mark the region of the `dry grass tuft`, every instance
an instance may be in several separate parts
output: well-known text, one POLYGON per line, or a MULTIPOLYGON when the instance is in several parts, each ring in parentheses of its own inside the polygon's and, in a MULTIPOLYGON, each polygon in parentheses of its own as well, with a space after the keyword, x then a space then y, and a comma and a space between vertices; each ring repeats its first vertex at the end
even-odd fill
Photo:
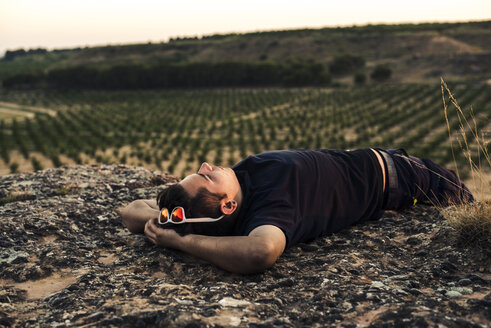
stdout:
POLYGON ((10 192, 4 195, 0 195, 0 206, 2 206, 6 204, 19 201, 32 200, 36 198, 35 195, 31 194, 28 190, 24 192, 10 192))
MULTIPOLYGON (((483 132, 478 130, 476 121, 471 107, 469 111, 470 123, 469 121, 443 79, 441 79, 442 95, 450 142, 453 148, 454 142, 457 142, 469 165, 471 176, 474 186, 479 186, 474 192, 475 202, 468 204, 462 204, 451 206, 444 208, 439 208, 442 214, 457 233, 457 239, 461 244, 469 246, 477 246, 489 250, 491 247, 491 201, 486 199, 486 195, 490 189, 490 185, 486 178, 486 173, 491 167, 491 161, 488 149, 488 143, 483 132), (452 103, 459 120, 459 132, 456 137, 451 131, 448 116, 448 107, 444 97, 447 93, 450 102, 452 103)), ((458 168, 455 159, 455 154, 454 155, 455 170, 460 179, 458 168)))
POLYGON ((439 209, 440 211, 447 221, 455 230, 457 234, 457 239, 459 243, 465 246, 477 246, 489 250, 491 249, 491 203, 484 201, 479 201, 474 203, 448 207, 439 209))

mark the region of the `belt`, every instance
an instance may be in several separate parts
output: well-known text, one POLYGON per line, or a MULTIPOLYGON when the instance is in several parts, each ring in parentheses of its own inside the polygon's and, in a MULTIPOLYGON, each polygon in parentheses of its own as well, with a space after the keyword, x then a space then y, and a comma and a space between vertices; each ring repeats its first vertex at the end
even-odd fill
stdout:
POLYGON ((389 154, 381 150, 377 150, 383 157, 385 161, 387 169, 388 175, 387 179, 388 179, 387 198, 384 208, 389 209, 396 208, 397 201, 398 179, 397 175, 397 171, 393 160, 389 154))

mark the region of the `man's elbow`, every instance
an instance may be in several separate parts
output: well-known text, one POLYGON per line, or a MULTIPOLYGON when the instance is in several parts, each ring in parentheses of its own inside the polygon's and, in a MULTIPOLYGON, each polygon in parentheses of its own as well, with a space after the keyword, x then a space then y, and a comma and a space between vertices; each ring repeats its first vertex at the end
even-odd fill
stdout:
POLYGON ((131 233, 141 233, 143 232, 140 225, 137 225, 135 221, 131 216, 128 207, 119 210, 119 214, 123 224, 131 233))
POLYGON ((265 242, 257 243, 255 248, 251 255, 251 269, 252 269, 250 273, 256 273, 261 272, 272 266, 276 261, 281 253, 279 253, 275 246, 273 242, 267 241, 263 241, 265 242))

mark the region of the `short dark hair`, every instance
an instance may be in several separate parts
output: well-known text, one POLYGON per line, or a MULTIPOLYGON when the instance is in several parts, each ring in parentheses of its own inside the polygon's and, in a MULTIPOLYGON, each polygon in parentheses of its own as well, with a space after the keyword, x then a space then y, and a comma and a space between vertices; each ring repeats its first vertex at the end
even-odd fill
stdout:
MULTIPOLYGON (((173 184, 160 191, 157 196, 157 203, 160 209, 165 207, 170 211, 179 205, 184 208, 187 217, 209 217, 216 218, 222 215, 220 208, 220 203, 222 199, 226 197, 226 194, 213 193, 209 191, 204 187, 200 188, 195 196, 192 198, 180 184, 173 184)), ((232 222, 226 217, 216 222, 196 223, 178 225, 168 224, 164 226, 167 228, 172 228, 181 233, 196 233, 210 235, 222 235, 229 234, 232 222)))

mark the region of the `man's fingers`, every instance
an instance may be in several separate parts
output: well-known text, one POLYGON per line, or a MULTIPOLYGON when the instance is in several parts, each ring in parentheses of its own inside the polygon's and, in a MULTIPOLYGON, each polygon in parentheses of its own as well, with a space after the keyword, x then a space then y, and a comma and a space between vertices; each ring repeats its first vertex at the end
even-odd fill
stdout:
POLYGON ((159 227, 157 223, 157 219, 156 218, 147 221, 145 225, 144 233, 150 241, 156 245, 166 247, 175 247, 175 243, 179 236, 173 229, 164 229, 159 227))
POLYGON ((150 229, 154 232, 158 232, 156 231, 160 228, 157 225, 157 220, 158 219, 154 218, 149 220, 148 219, 147 224, 149 228, 150 229))
POLYGON ((155 232, 153 227, 151 223, 151 220, 150 220, 146 222, 144 232, 147 237, 150 237, 154 239, 156 238, 156 232, 155 232))
POLYGON ((153 244, 158 245, 162 244, 161 240, 165 234, 165 229, 161 229, 157 224, 158 221, 155 217, 154 219, 148 220, 145 225, 145 229, 144 232, 147 237, 153 244))
POLYGON ((154 244, 157 244, 156 239, 157 238, 155 234, 153 232, 145 230, 145 234, 148 240, 154 244))

